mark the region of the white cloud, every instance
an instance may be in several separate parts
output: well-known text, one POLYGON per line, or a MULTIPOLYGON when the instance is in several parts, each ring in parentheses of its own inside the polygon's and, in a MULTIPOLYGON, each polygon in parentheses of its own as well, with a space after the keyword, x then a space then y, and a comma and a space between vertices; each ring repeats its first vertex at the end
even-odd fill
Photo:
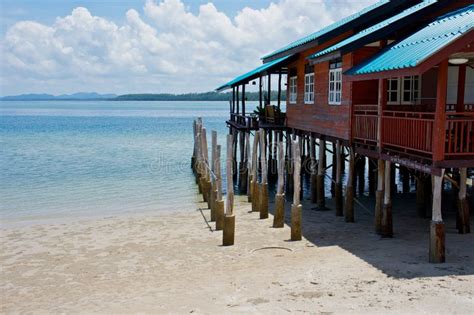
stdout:
POLYGON ((374 0, 343 1, 303 0, 282 0, 263 9, 244 8, 232 18, 219 11, 212 3, 201 5, 197 14, 192 14, 181 0, 165 0, 158 2, 146 0, 141 14, 132 8, 127 12, 125 22, 121 25, 101 17, 95 16, 86 8, 80 7, 74 9, 68 16, 58 18, 51 26, 31 21, 21 21, 9 28, 1 42, 2 65, 1 74, 1 95, 29 92, 68 93, 78 91, 90 91, 124 93, 135 92, 177 92, 210 90, 232 77, 258 65, 260 56, 329 24, 374 2, 374 0))

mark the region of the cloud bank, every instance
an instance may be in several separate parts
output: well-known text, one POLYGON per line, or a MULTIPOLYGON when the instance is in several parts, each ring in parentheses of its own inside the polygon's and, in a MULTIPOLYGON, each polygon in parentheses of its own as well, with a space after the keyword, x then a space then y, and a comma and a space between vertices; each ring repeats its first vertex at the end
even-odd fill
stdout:
POLYGON ((31 92, 46 92, 56 94, 80 91, 95 91, 104 93, 175 92, 194 92, 211 90, 229 79, 258 65, 261 56, 303 36, 313 32, 374 2, 374 0, 347 0, 343 1, 321 0, 282 0, 262 9, 245 8, 232 17, 220 12, 211 2, 200 6, 198 12, 193 14, 181 0, 164 0, 159 2, 147 0, 140 13, 134 9, 129 10, 122 25, 102 17, 95 16, 85 7, 76 7, 68 16, 58 17, 52 25, 46 25, 31 21, 20 21, 10 27, 1 41, 1 95, 31 92))

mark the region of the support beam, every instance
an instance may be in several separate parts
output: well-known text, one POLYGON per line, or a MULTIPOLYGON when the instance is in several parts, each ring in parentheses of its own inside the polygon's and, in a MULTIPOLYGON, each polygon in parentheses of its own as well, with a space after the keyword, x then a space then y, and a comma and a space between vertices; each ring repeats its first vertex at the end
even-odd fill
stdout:
POLYGON ((465 96, 465 89, 466 71, 467 65, 465 64, 458 67, 459 70, 458 75, 457 100, 456 107, 456 112, 464 112, 465 110, 464 102, 465 96))
POLYGON ((246 96, 245 94, 246 84, 243 84, 242 87, 242 115, 246 116, 246 106, 245 108, 246 102, 245 98, 246 96))
POLYGON ((268 103, 264 105, 270 105, 271 103, 271 73, 269 73, 268 76, 268 103))
POLYGON ((281 108, 281 86, 282 76, 282 72, 280 68, 278 79, 278 94, 277 98, 278 96, 277 105, 279 112, 281 108))
POLYGON ((437 91, 436 107, 435 116, 433 136, 433 162, 440 161, 444 160, 445 140, 446 132, 445 128, 446 116, 447 83, 448 69, 448 60, 446 59, 440 63, 438 68, 437 91))
POLYGON ((336 170, 335 175, 336 177, 332 179, 335 181, 335 198, 336 216, 343 216, 343 204, 342 181, 342 165, 341 150, 342 146, 340 140, 337 140, 336 145, 336 149, 333 153, 334 158, 333 159, 333 167, 336 170))
POLYGON ((259 108, 263 108, 263 90, 262 81, 262 77, 260 74, 259 79, 259 108))
POLYGON ((385 161, 385 173, 384 171, 385 180, 384 199, 382 211, 382 219, 381 236, 384 237, 389 238, 393 236, 392 217, 392 209, 391 188, 390 190, 391 182, 391 161, 385 161))
POLYGON ((317 209, 320 210, 327 210, 325 203, 325 185, 324 181, 325 173, 325 168, 323 164, 323 161, 325 161, 326 155, 326 143, 324 139, 320 139, 319 144, 319 161, 318 165, 317 186, 317 209))
POLYGON ((441 209, 442 203, 442 197, 444 169, 443 168, 441 176, 433 176, 434 185, 433 190, 433 209, 432 218, 430 226, 430 237, 429 258, 430 263, 445 263, 445 226, 442 217, 442 213, 441 209))
POLYGON ((237 86, 236 93, 236 113, 239 114, 240 112, 239 108, 240 108, 239 102, 240 104, 239 97, 239 86, 237 86))
POLYGON ((260 138, 261 154, 261 170, 262 168, 261 183, 259 188, 260 196, 260 204, 259 208, 260 214, 260 219, 268 219, 268 207, 269 203, 268 196, 267 160, 266 159, 266 140, 265 142, 266 137, 264 129, 260 129, 260 135, 259 140, 260 138))
POLYGON ((227 135, 227 159, 226 164, 227 186, 227 198, 224 221, 223 236, 223 246, 229 246, 234 245, 235 225, 235 217, 233 209, 234 198, 233 183, 233 174, 232 169, 234 166, 232 159, 232 152, 234 136, 232 135, 227 135))
POLYGON ((317 170, 316 149, 316 145, 314 136, 311 133, 310 140, 310 191, 310 195, 311 203, 317 203, 317 170))
POLYGON ((278 176, 277 189, 275 197, 275 211, 273 225, 274 228, 283 228, 284 226, 285 203, 284 186, 284 168, 285 164, 283 142, 278 138, 278 146, 277 144, 278 150, 278 176))
POLYGON ((259 197, 260 197, 258 179, 258 155, 259 137, 259 133, 260 132, 256 131, 254 136, 252 156, 252 168, 251 191, 252 211, 255 212, 259 212, 259 204, 260 206, 259 197))
POLYGON ((459 169, 460 175, 459 185, 458 206, 458 213, 459 221, 458 228, 460 234, 465 234, 470 233, 470 210, 466 195, 466 191, 467 185, 466 181, 467 179, 467 170, 468 169, 464 168, 459 169))
POLYGON ((349 172, 347 180, 346 192, 345 213, 345 222, 354 222, 354 188, 353 184, 354 180, 355 164, 355 155, 353 147, 349 147, 349 172))
POLYGON ((423 218, 427 217, 426 216, 426 207, 427 209, 426 198, 425 194, 426 192, 426 177, 422 174, 417 174, 416 179, 416 201, 417 213, 418 217, 423 218))
POLYGON ((302 239, 302 207, 300 197, 300 184, 301 164, 300 147, 299 140, 297 140, 292 142, 293 151, 294 171, 293 173, 294 177, 294 182, 293 203, 291 209, 291 241, 298 241, 302 239))
POLYGON ((375 230, 377 234, 382 234, 382 221, 383 205, 385 185, 385 161, 379 159, 377 163, 377 189, 376 194, 375 217, 375 230))

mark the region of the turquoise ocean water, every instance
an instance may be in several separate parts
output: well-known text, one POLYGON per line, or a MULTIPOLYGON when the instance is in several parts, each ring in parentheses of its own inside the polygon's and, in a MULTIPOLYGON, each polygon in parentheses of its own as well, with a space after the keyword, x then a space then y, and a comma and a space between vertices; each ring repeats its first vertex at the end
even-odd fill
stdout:
MULTIPOLYGON (((228 102, 123 102, 101 101, 46 101, 24 102, 0 102, 0 214, 3 222, 16 221, 37 221, 42 219, 115 215, 178 210, 196 209, 196 201, 200 201, 190 168, 190 159, 192 152, 192 121, 197 117, 203 117, 205 125, 209 131, 214 130, 218 131, 218 142, 224 146, 227 132, 225 121, 228 117, 228 102)), ((256 104, 249 104, 250 111, 256 104)))

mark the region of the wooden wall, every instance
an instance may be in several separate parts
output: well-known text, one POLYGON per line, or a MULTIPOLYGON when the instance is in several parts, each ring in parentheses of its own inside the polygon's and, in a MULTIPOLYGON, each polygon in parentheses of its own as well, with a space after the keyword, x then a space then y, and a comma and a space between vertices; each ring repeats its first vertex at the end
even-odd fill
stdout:
MULTIPOLYGON (((305 59, 311 54, 324 48, 325 47, 321 46, 306 51, 300 54, 298 59, 287 67, 290 69, 296 68, 298 77, 297 82, 297 100, 296 104, 290 104, 287 101, 287 123, 288 127, 315 133, 345 140, 350 140, 351 123, 350 119, 351 115, 351 106, 354 100, 356 104, 377 104, 377 81, 363 81, 355 83, 355 85, 347 80, 342 79, 342 100, 341 105, 329 105, 328 99, 329 77, 329 62, 324 62, 314 66, 315 79, 315 100, 314 104, 304 104, 304 83, 305 65, 309 62, 305 59), (352 88, 357 86, 357 90, 352 88)), ((374 47, 364 47, 355 52, 344 55, 342 61, 342 70, 343 72, 351 68, 357 62, 359 62, 373 55, 380 48, 374 47)), ((341 39, 339 37, 333 41, 336 42, 341 39)))

